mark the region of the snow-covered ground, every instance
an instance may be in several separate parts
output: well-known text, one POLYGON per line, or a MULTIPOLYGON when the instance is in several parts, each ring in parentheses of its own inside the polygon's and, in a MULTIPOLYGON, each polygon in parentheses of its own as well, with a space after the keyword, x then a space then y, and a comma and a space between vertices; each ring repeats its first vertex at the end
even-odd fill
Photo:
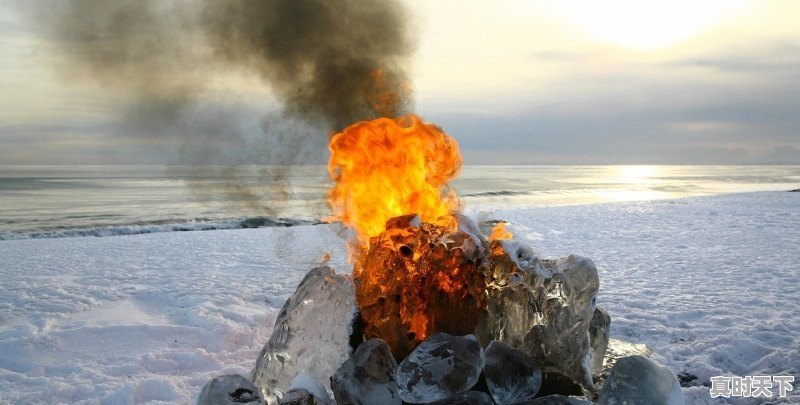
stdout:
MULTIPOLYGON (((208 378, 225 373, 248 374, 261 347, 269 336, 278 310, 307 270, 317 265, 327 251, 333 254, 332 266, 340 272, 349 272, 345 249, 334 225, 162 233, 129 236, 15 240, 0 241, 0 403, 99 403, 116 404, 153 403, 191 403, 208 378)), ((467 213, 477 219, 508 219, 517 238, 529 241, 544 258, 576 253, 593 258, 600 270, 601 286, 598 303, 611 312, 612 337, 647 344, 654 352, 655 359, 675 371, 693 373, 701 384, 714 375, 788 374, 800 378, 800 193, 764 192, 670 200, 493 211, 472 209, 467 213)), ((687 403, 713 403, 705 387, 683 388, 687 403)), ((800 402, 800 388, 788 402, 800 402)))

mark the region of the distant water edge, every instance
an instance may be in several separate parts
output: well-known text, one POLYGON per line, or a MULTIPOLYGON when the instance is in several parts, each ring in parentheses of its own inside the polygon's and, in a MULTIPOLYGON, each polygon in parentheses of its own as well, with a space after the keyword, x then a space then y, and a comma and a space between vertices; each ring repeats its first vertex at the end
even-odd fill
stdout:
POLYGON ((76 237, 98 237, 128 235, 165 232, 202 231, 209 230, 242 229, 273 227, 288 227, 300 225, 316 225, 324 222, 299 219, 260 217, 232 219, 215 221, 205 220, 198 220, 180 223, 146 223, 126 225, 106 226, 93 226, 73 228, 37 230, 25 231, 0 231, 0 240, 33 239, 76 237))
MULTIPOLYGON (((318 223, 330 213, 325 196, 331 184, 324 166, 57 166, 0 166, 0 240, 38 238, 127 235, 144 233, 304 225, 318 223)), ((739 192, 791 190, 800 188, 800 166, 602 166, 465 166, 460 176, 452 184, 469 210, 650 200, 739 192)))

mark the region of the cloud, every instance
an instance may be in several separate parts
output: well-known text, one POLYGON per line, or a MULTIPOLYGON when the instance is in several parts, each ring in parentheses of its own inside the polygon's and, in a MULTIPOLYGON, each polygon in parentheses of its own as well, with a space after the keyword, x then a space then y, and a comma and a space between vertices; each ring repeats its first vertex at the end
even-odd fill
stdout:
POLYGON ((621 51, 604 47, 534 51, 532 59, 560 71, 560 75, 542 83, 521 83, 513 92, 462 101, 425 104, 425 117, 438 123, 459 141, 468 159, 482 162, 613 163, 773 163, 793 161, 792 148, 800 146, 800 68, 797 35, 779 39, 753 36, 734 48, 724 44, 693 48, 658 55, 621 51), (766 153, 775 147, 785 153, 766 153))
MULTIPOLYGON (((785 30, 763 21, 731 23, 730 27, 663 50, 636 52, 576 35, 543 16, 515 12, 513 8, 495 11, 480 7, 451 11, 451 7, 438 6, 443 14, 429 22, 429 29, 419 31, 424 61, 416 72, 418 112, 456 137, 467 158, 465 163, 545 162, 558 163, 614 162, 659 163, 726 163, 791 161, 800 142, 800 37, 794 28, 785 30), (498 34, 475 27, 496 27, 498 34)), ((170 78, 180 77, 180 68, 154 81, 180 91, 185 81, 203 84, 201 92, 190 92, 191 103, 186 103, 181 91, 161 93, 145 100, 119 92, 83 94, 81 99, 62 89, 41 89, 38 75, 24 76, 31 62, 52 59, 52 43, 4 54, 14 56, 0 61, 0 84, 14 82, 13 92, 31 104, 0 100, 16 112, 3 124, 20 123, 28 126, 0 127, 0 144, 13 149, 26 142, 29 148, 43 148, 48 137, 83 136, 97 145, 84 147, 126 159, 149 162, 160 159, 196 163, 264 163, 283 156, 300 156, 299 162, 324 163, 327 130, 282 120, 278 100, 295 100, 293 90, 304 85, 283 87, 283 96, 271 94, 260 79, 295 73, 284 69, 253 78, 246 63, 233 70, 229 58, 255 58, 255 66, 271 67, 269 55, 253 51, 257 30, 227 32, 223 27, 223 33, 246 36, 243 47, 214 56, 215 63, 187 72, 186 77, 171 84, 170 78), (294 142, 291 134, 315 140, 315 151, 294 142), (60 96, 65 106, 51 109, 54 99, 60 96), (156 137, 166 142, 148 152, 156 137), (24 60, 26 52, 38 52, 38 58, 24 60), (31 113, 41 104, 48 113, 31 113), (133 150, 137 139, 142 148, 133 150)), ((229 14, 246 22, 240 28, 261 22, 237 6, 229 14)), ((102 73, 124 82, 127 68, 124 62, 102 73)), ((149 76, 136 75, 126 86, 138 88, 149 76)), ((119 32, 143 35, 136 24, 122 27, 119 32)), ((194 57, 181 47, 176 51, 166 57, 194 57)), ((160 66, 147 57, 133 65, 160 66)), ((154 23, 157 37, 165 32, 160 19, 154 23)), ((333 97, 323 108, 336 108, 337 100, 333 97)), ((43 151, 39 156, 33 163, 49 161, 43 151)), ((77 16, 93 24, 91 13, 77 16)), ((146 7, 167 7, 158 2, 148 2, 146 7)), ((90 159, 105 159, 96 154, 87 154, 90 159)), ((210 51, 190 47, 191 53, 210 51)), ((62 142, 65 151, 75 147, 62 142)))
MULTIPOLYGON (((772 86, 744 83, 728 87, 705 81, 702 77, 690 77, 680 81, 669 81, 669 85, 655 77, 639 76, 625 86, 595 89, 584 98, 546 105, 536 104, 516 104, 503 114, 501 107, 486 115, 472 110, 462 112, 432 109, 425 116, 436 122, 457 139, 467 155, 484 163, 507 156, 514 162, 583 163, 700 163, 747 163, 761 154, 764 148, 782 145, 800 145, 800 104, 795 100, 800 88, 797 83, 776 83, 772 86)), ((767 163, 785 160, 776 155, 759 161, 767 163)))
POLYGON ((780 80, 774 74, 787 74, 797 79, 797 73, 800 69, 800 45, 794 42, 794 38, 763 38, 757 41, 751 40, 744 44, 740 44, 736 49, 726 49, 719 51, 715 54, 688 56, 678 60, 665 63, 666 67, 685 68, 703 68, 725 73, 763 77, 773 80, 780 80))
POLYGON ((800 148, 790 145, 781 145, 773 147, 770 152, 763 156, 753 160, 753 163, 787 164, 795 165, 800 164, 800 148))

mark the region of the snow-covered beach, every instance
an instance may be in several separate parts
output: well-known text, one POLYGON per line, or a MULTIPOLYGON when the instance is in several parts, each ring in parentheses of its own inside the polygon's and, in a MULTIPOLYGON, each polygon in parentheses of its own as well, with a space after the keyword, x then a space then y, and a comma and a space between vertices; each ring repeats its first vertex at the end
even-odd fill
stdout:
MULTIPOLYGON (((283 303, 306 272, 331 253, 331 265, 339 272, 350 272, 345 246, 335 225, 310 225, 293 227, 157 233, 125 236, 11 240, 0 241, 0 403, 35 403, 191 403, 203 385, 213 376, 226 373, 249 373, 283 303)), ((800 375, 800 282, 798 278, 800 255, 800 193, 758 192, 662 200, 500 210, 476 207, 466 212, 476 220, 505 219, 517 238, 528 241, 543 258, 577 253, 592 258, 599 268, 601 285, 598 301, 612 316, 612 338, 649 345, 656 360, 676 372, 698 377, 683 390, 687 404, 725 402, 711 399, 705 385, 713 375, 800 375)), ((795 389, 788 399, 773 401, 800 402, 800 390, 795 389)), ((752 399, 740 399, 738 403, 759 403, 752 399)))

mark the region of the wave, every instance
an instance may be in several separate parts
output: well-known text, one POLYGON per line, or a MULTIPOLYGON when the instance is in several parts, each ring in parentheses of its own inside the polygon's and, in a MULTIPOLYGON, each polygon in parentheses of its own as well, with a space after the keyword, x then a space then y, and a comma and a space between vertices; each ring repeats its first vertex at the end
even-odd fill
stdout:
POLYGON ((51 238, 86 237, 99 237, 131 235, 166 232, 200 231, 230 229, 241 229, 275 227, 288 227, 302 225, 315 225, 320 224, 324 222, 301 219, 289 218, 277 218, 260 216, 256 217, 237 218, 218 220, 196 220, 187 222, 173 223, 154 222, 124 225, 97 226, 81 228, 67 228, 19 231, 0 231, 0 240, 38 239, 51 238))
POLYGON ((503 190, 499 191, 480 192, 474 193, 466 193, 462 195, 465 197, 473 197, 494 196, 506 196, 525 195, 529 195, 532 193, 528 191, 512 191, 503 190))

